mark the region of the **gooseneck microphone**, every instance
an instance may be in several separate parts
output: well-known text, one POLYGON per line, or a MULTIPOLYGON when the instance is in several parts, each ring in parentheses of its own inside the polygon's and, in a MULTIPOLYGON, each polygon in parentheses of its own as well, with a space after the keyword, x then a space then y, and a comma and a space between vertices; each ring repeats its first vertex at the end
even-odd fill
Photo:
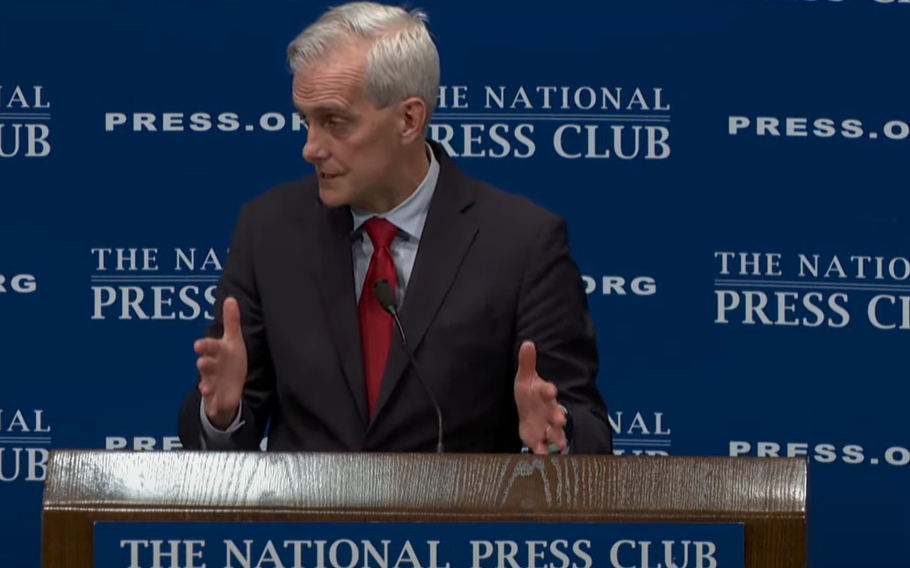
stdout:
POLYGON ((402 343, 417 377, 427 394, 437 414, 438 423, 437 452, 443 453, 443 419, 441 409, 428 385, 420 373, 414 356, 407 342, 403 327, 399 319, 397 303, 394 293, 388 281, 384 279, 378 279, 373 284, 373 293, 379 303, 392 317, 399 334, 402 343))

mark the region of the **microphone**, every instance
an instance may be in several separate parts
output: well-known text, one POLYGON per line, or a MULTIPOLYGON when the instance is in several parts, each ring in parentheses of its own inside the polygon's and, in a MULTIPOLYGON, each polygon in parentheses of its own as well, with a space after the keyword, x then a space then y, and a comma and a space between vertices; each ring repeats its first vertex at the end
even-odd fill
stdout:
POLYGON ((407 342, 403 328, 399 318, 396 298, 389 282, 384 279, 379 279, 373 282, 372 290, 377 301, 392 317, 406 352, 417 377, 427 394, 437 414, 438 424, 437 453, 443 453, 443 419, 441 409, 428 385, 420 373, 415 359, 410 347, 407 342))

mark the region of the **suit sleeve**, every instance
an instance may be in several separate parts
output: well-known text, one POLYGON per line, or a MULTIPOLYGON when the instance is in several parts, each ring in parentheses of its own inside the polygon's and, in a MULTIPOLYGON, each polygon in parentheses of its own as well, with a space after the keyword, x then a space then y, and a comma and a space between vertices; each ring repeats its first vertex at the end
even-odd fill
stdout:
POLYGON ((242 207, 230 239, 230 246, 215 297, 213 320, 206 329, 205 336, 221 338, 223 331, 222 308, 225 297, 234 297, 239 304, 242 334, 247 351, 248 369, 240 408, 239 425, 229 435, 212 438, 207 435, 202 423, 200 408, 202 402, 198 387, 198 372, 195 386, 185 395, 178 414, 178 432, 182 445, 188 449, 239 450, 257 450, 274 407, 275 379, 252 257, 253 219, 252 205, 248 203, 242 207))
POLYGON ((593 322, 588 312, 587 298, 579 271, 569 249, 566 222, 557 217, 551 219, 539 234, 529 256, 523 277, 518 303, 516 344, 514 350, 517 365, 517 354, 521 342, 527 340, 535 342, 537 354, 537 372, 543 379, 557 385, 558 401, 565 406, 573 418, 575 430, 571 453, 580 454, 612 453, 611 431, 607 415, 606 405, 595 384, 599 363, 593 322))

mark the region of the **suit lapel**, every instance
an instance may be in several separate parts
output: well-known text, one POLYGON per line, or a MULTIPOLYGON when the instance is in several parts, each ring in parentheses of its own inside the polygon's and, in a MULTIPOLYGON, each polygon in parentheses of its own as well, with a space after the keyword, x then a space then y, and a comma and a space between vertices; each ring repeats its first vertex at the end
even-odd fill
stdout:
POLYGON ((314 232, 311 236, 319 252, 316 270, 313 274, 321 294, 329 330, 333 337, 347 382, 363 422, 367 424, 367 412, 365 386, 354 285, 350 233, 352 226, 350 212, 344 207, 330 209, 323 207, 317 198, 314 232))
MULTIPOLYGON (((470 209, 473 199, 454 163, 434 144, 440 164, 440 174, 424 227, 415 262, 399 314, 409 346, 416 353, 431 323, 442 303, 478 230, 478 225, 470 209)), ((382 410, 410 362, 394 328, 393 335, 385 370, 371 421, 373 423, 382 410)))

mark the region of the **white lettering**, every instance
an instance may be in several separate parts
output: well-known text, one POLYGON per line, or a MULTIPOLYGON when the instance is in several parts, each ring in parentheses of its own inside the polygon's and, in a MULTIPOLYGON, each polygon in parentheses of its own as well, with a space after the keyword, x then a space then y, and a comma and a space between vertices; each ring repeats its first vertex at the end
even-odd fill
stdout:
POLYGON ((734 314, 738 323, 749 325, 799 325, 809 327, 818 327, 825 323, 828 327, 843 328, 849 323, 850 317, 845 305, 849 297, 843 293, 834 293, 827 297, 820 292, 774 292, 772 296, 763 291, 741 291, 715 289, 716 303, 716 311, 715 324, 730 324, 729 314, 734 314), (790 312, 796 313, 803 310, 814 317, 790 317, 790 312), (776 315, 774 321, 769 317, 768 312, 776 315), (739 309, 743 303, 743 310, 739 309))
POLYGON ((902 447, 891 447, 886 451, 885 456, 886 462, 892 465, 904 466, 910 463, 910 450, 902 447))
MULTIPOLYGON (((503 110, 507 108, 536 109, 553 109, 555 104, 559 104, 558 108, 564 110, 590 110, 594 109, 606 111, 615 110, 640 111, 669 111, 671 106, 663 101, 663 88, 658 87, 644 90, 637 87, 625 101, 622 87, 601 87, 597 89, 591 86, 572 87, 568 86, 536 86, 532 91, 536 96, 532 99, 525 87, 521 85, 511 93, 504 85, 495 87, 487 85, 484 89, 484 108, 503 110)), ((441 105, 448 102, 448 95, 446 87, 440 87, 438 94, 439 108, 447 108, 441 105)))
POLYGON ((531 136, 535 127, 529 123, 519 123, 512 130, 511 125, 504 123, 495 123, 488 126, 481 123, 465 123, 460 125, 462 132, 459 145, 456 141, 455 130, 450 124, 430 124, 428 135, 444 148, 449 156, 481 158, 481 157, 504 158, 509 156, 517 158, 528 158, 536 154, 536 145, 531 136))
POLYGON ((488 541, 470 541, 472 549, 472 563, 471 568, 483 568, 480 561, 484 559, 489 558, 492 556, 494 549, 492 542, 488 541))
POLYGON ((612 545, 610 552, 610 561, 613 568, 637 568, 634 564, 630 566, 626 566, 620 563, 619 554, 620 547, 625 546, 631 547, 633 550, 636 546, 636 542, 631 540, 619 540, 612 545))
POLYGON ((184 568, 206 568, 205 562, 197 566, 194 562, 194 558, 202 558, 203 551, 201 549, 205 547, 205 541, 188 540, 184 541, 186 561, 184 568), (200 549, 200 550, 196 550, 197 545, 200 549))
POLYGON ((683 548, 682 554, 683 556, 683 560, 681 565, 676 564, 674 560, 680 556, 678 552, 674 551, 674 541, 662 541, 664 548, 664 562, 667 568, 687 568, 689 560, 689 546, 692 541, 681 541, 683 548))
POLYGON ((593 564, 593 559, 587 552, 591 547, 591 542, 588 540, 578 540, 573 543, 573 551, 577 557, 583 561, 583 564, 573 563, 571 568, 590 568, 593 564))
POLYGON ((257 563, 256 568, 262 568, 264 561, 272 564, 274 568, 284 568, 283 564, 280 559, 273 543, 271 539, 267 541, 267 542, 257 563))
POLYGON ((225 568, 232 568, 232 558, 236 559, 243 568, 250 568, 251 562, 251 548, 252 540, 245 540, 246 550, 245 554, 239 550, 232 540, 224 540, 226 547, 226 564, 225 568))
POLYGON ((143 286, 135 285, 110 286, 104 285, 92 286, 94 296, 92 320, 104 320, 109 316, 107 308, 119 308, 118 320, 170 320, 174 319, 187 320, 195 320, 201 316, 208 320, 214 319, 210 310, 202 311, 200 299, 204 299, 204 303, 209 307, 214 305, 217 286, 213 284, 203 289, 196 285, 172 286, 164 286, 143 284, 143 286), (173 312, 170 308, 176 295, 182 308, 173 312))
POLYGON ((139 563, 139 554, 138 550, 139 546, 147 547, 150 542, 146 540, 124 540, 120 542, 121 549, 128 545, 130 548, 130 564, 128 568, 142 568, 139 563))
MULTIPOLYGON (((603 276, 601 279, 601 293, 604 295, 627 295, 630 291, 633 295, 640 296, 649 296, 656 294, 656 282, 653 277, 645 276, 634 277, 629 284, 629 290, 626 289, 626 278, 619 276, 603 276)), ((590 294, 597 290, 597 283, 592 276, 583 275, 582 279, 586 294, 590 294)))
POLYGON ((342 539, 333 542, 329 549, 329 561, 333 568, 354 568, 359 561, 359 550, 353 541, 346 539, 342 539), (347 545, 347 548, 350 549, 350 561, 346 564, 341 563, 339 559, 338 549, 342 544, 347 545))
POLYGON ((696 548, 696 561, 695 568, 717 568, 717 561, 713 556, 716 551, 716 545, 712 542, 702 542, 696 541, 694 544, 696 548))
POLYGON ((152 549, 153 563, 151 568, 164 568, 161 562, 162 558, 166 557, 170 558, 169 568, 181 568, 181 565, 179 557, 179 546, 181 542, 180 540, 171 540, 167 541, 170 548, 170 552, 163 552, 161 548, 163 541, 159 540, 151 540, 152 549))
POLYGON ((50 131, 49 127, 44 124, 13 123, 9 125, 0 123, 0 158, 13 158, 18 156, 23 146, 23 126, 24 130, 24 140, 26 151, 24 155, 27 158, 43 158, 50 154, 51 148, 48 138, 50 131), (11 136, 12 147, 8 144, 11 136), (7 125, 12 130, 4 130, 7 125))
POLYGON ((17 274, 8 279, 4 275, 0 274, 0 293, 5 293, 9 291, 16 293, 32 293, 36 291, 37 287, 37 281, 35 276, 31 274, 17 274), (8 291, 5 282, 9 280, 8 291))

